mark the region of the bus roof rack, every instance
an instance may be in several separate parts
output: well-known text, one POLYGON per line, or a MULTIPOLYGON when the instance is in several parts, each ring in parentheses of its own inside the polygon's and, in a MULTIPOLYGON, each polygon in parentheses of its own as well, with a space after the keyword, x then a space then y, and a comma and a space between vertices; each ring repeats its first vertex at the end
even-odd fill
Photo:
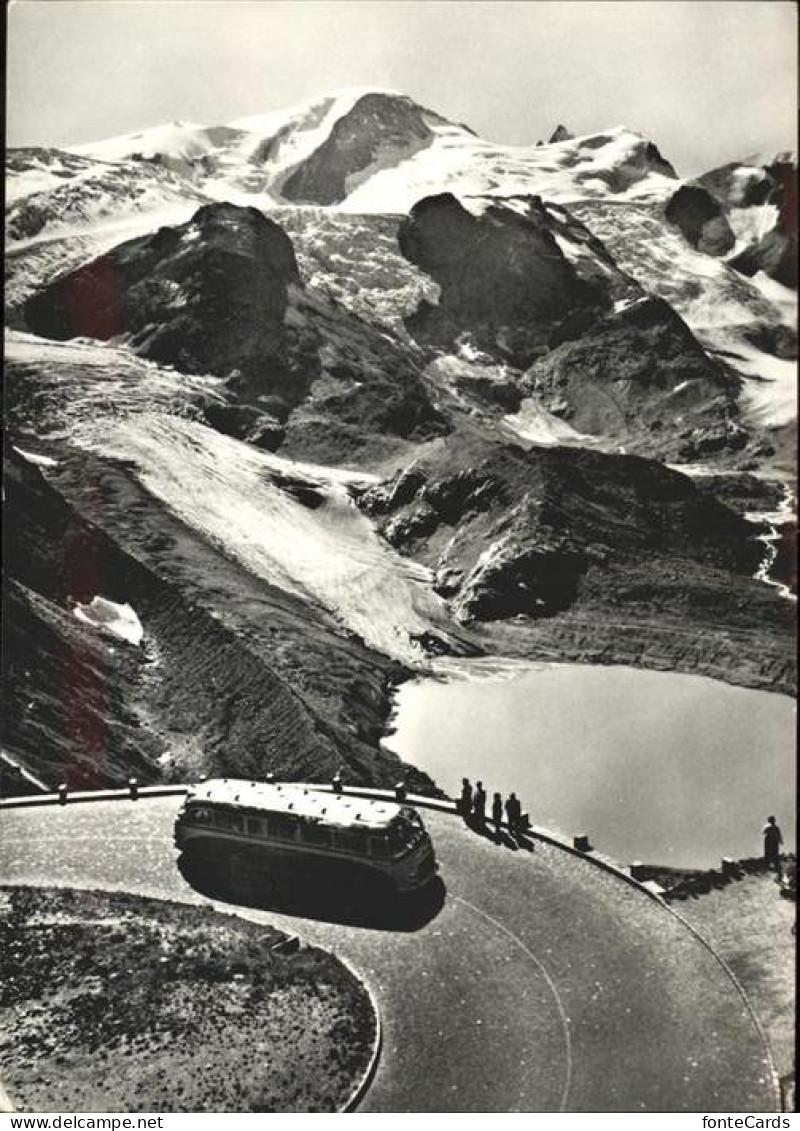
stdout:
POLYGON ((402 806, 392 801, 376 801, 333 794, 290 783, 279 784, 231 779, 210 779, 189 790, 186 803, 207 802, 249 812, 283 813, 309 820, 324 820, 326 824, 378 829, 385 829, 402 813, 402 806))

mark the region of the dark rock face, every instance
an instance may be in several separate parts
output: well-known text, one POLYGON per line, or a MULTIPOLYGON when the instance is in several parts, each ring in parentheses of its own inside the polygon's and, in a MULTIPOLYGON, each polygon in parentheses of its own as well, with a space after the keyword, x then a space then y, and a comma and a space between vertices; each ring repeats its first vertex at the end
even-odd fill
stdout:
POLYGON ((291 241, 280 228, 255 209, 217 203, 199 209, 190 223, 127 242, 82 268, 59 279, 27 302, 24 319, 33 332, 60 340, 82 335, 105 339, 128 333, 136 353, 187 372, 208 372, 226 376, 234 369, 253 371, 280 352, 280 337, 289 284, 300 282, 291 241))
POLYGON ((775 205, 778 213, 774 226, 732 260, 730 265, 749 277, 761 271, 787 286, 797 289, 797 165, 789 160, 777 159, 767 166, 744 166, 733 163, 711 171, 698 178, 698 183, 711 191, 717 199, 732 207, 743 208, 775 205))
POLYGON ((714 498, 742 516, 754 512, 773 512, 778 510, 784 497, 784 491, 779 481, 761 478, 748 472, 741 472, 737 474, 730 473, 717 475, 711 474, 702 477, 696 485, 701 493, 714 498))
POLYGON ((568 130, 563 124, 559 124, 548 139, 548 144, 552 144, 570 140, 574 138, 575 135, 568 130))
POLYGON ((785 231, 778 227, 763 236, 758 242, 731 260, 731 266, 750 278, 759 271, 764 271, 767 275, 786 286, 796 290, 798 285, 798 276, 797 261, 798 256, 797 233, 793 231, 785 231))
POLYGON ((714 169, 696 178, 696 183, 708 189, 714 197, 728 207, 752 207, 770 203, 789 208, 796 193, 797 164, 779 158, 766 165, 749 165, 733 162, 714 169))
POLYGON ((782 359, 795 359, 798 355, 798 338, 796 328, 784 325, 774 325, 756 324, 744 328, 742 332, 745 339, 750 342, 763 352, 782 359))
POLYGON ((645 146, 645 159, 654 170, 668 177, 677 179, 677 174, 674 168, 669 161, 664 158, 655 144, 651 142, 647 142, 645 146))
POLYGON ((691 480, 651 460, 592 452, 585 449, 519 449, 464 437, 450 438, 436 455, 364 494, 359 504, 375 517, 388 540, 398 548, 412 553, 435 570, 437 588, 464 620, 496 620, 518 615, 539 619, 603 598, 604 575, 643 569, 654 588, 692 561, 698 567, 747 575, 757 567, 760 551, 750 525, 719 502, 699 491, 691 480))
POLYGON ((468 577, 459 605, 461 615, 466 618, 486 621, 504 619, 518 615, 535 617, 550 616, 566 609, 576 601, 581 577, 588 563, 582 554, 559 548, 541 550, 535 547, 520 546, 474 569, 468 577))
POLYGON ((278 450, 285 437, 285 428, 271 415, 261 412, 253 406, 245 404, 223 404, 213 403, 205 406, 204 414, 209 424, 218 431, 250 443, 257 447, 272 451, 278 450))
POLYGON ((188 373, 209 373, 227 378, 224 394, 228 403, 205 406, 206 419, 219 431, 275 451, 291 429, 295 450, 304 445, 304 455, 313 456, 314 439, 304 437, 304 417, 288 420, 301 405, 316 427, 322 424, 328 442, 319 458, 334 459, 349 449, 355 436, 362 444, 377 435, 422 439, 448 431, 448 425, 432 403, 413 350, 407 345, 302 286, 291 241, 281 228, 255 209, 223 204, 202 207, 189 223, 122 244, 99 259, 55 281, 25 304, 26 325, 37 333, 57 340, 83 335, 105 340, 126 333, 137 354, 188 373), (333 438, 342 430, 352 430, 353 437, 333 438))
POLYGON ((735 425, 735 380, 705 353, 686 324, 665 301, 655 298, 643 298, 612 314, 577 337, 560 343, 528 370, 524 379, 553 413, 565 419, 580 432, 618 438, 640 452, 664 454, 671 449, 676 456, 693 440, 713 437, 723 449, 740 434, 735 425))
POLYGON ((665 210, 667 220, 678 227, 690 245, 700 251, 713 255, 723 255, 735 245, 735 236, 718 201, 704 187, 697 185, 684 185, 668 200, 665 210))
POLYGON ((408 98, 372 92, 360 98, 351 110, 336 122, 328 138, 310 157, 296 168, 283 184, 282 193, 287 200, 306 203, 330 204, 342 201, 348 194, 347 180, 371 166, 379 156, 384 166, 403 160, 429 144, 433 134, 425 119, 427 115, 435 117, 408 98))
POLYGON ((479 217, 466 210, 451 193, 422 199, 400 225, 398 239, 402 255, 428 273, 441 286, 439 305, 423 302, 405 324, 414 337, 448 347, 464 332, 471 333, 481 347, 519 366, 542 352, 553 330, 571 317, 594 314, 609 307, 615 284, 622 292, 629 284, 597 240, 563 209, 544 205, 538 197, 519 198, 522 213, 511 207, 490 204, 479 217), (566 257, 557 238, 571 235, 591 251, 578 265, 566 257))

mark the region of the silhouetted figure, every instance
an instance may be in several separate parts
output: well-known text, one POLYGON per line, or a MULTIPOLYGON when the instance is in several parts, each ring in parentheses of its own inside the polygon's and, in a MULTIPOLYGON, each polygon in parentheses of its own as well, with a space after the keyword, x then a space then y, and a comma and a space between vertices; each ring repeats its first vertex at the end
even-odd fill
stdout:
POLYGON ((466 821, 469 819, 472 809, 472 801, 473 793, 471 784, 468 778, 462 778, 462 786, 460 798, 458 805, 459 811, 466 821))
POLYGON ((505 804, 505 808, 510 831, 514 836, 521 831, 521 805, 514 792, 511 792, 505 804))
POLYGON ((764 844, 764 857, 767 867, 777 872, 778 876, 782 877, 782 872, 780 856, 780 849, 783 842, 781 831, 774 816, 769 816, 763 830, 764 844))
POLYGON ((480 830, 484 829, 487 795, 482 782, 478 781, 476 785, 473 802, 473 817, 476 827, 480 830))
POLYGON ((400 780, 395 783, 395 791, 396 799, 399 803, 405 801, 411 790, 412 776, 412 770, 407 769, 400 780))
POLYGON ((497 837, 499 838, 503 815, 503 804, 501 795, 498 791, 493 794, 492 809, 492 819, 497 837))

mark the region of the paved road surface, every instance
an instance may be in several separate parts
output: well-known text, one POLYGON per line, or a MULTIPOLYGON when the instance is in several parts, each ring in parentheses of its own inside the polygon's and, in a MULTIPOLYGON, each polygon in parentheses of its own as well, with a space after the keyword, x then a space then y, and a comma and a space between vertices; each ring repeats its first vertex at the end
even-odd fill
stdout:
MULTIPOLYGON (((330 921, 251 908, 236 908, 256 921, 272 922, 344 957, 364 976, 378 1000, 384 1027, 384 1048, 376 1078, 360 1110, 401 1112, 672 1111, 773 1111, 776 1103, 769 1060, 746 1006, 720 964, 670 912, 614 876, 554 846, 537 843, 533 852, 503 848, 466 830, 455 817, 429 812, 424 815, 435 843, 446 891, 442 907, 428 921, 391 928, 330 921)), ((0 811, 0 881, 115 888, 184 901, 210 902, 188 884, 176 867, 171 828, 180 798, 0 811)))

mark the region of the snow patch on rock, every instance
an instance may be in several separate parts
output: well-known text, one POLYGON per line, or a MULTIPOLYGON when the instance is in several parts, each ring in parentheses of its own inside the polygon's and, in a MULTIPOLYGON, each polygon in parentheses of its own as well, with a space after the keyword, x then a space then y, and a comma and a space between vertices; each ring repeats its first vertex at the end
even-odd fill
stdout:
POLYGON ((120 604, 96 595, 88 604, 77 603, 73 610, 75 617, 81 621, 103 632, 114 636, 137 646, 141 644, 144 632, 141 622, 130 604, 120 604))
POLYGON ((536 398, 528 397, 523 400, 517 413, 505 415, 503 419, 504 424, 522 438, 538 445, 547 446, 569 445, 574 446, 597 446, 598 442, 597 438, 578 431, 570 425, 545 409, 536 398))
POLYGON ((12 449, 29 462, 42 467, 49 468, 58 466, 57 461, 50 457, 43 455, 26 451, 14 445, 12 449))

